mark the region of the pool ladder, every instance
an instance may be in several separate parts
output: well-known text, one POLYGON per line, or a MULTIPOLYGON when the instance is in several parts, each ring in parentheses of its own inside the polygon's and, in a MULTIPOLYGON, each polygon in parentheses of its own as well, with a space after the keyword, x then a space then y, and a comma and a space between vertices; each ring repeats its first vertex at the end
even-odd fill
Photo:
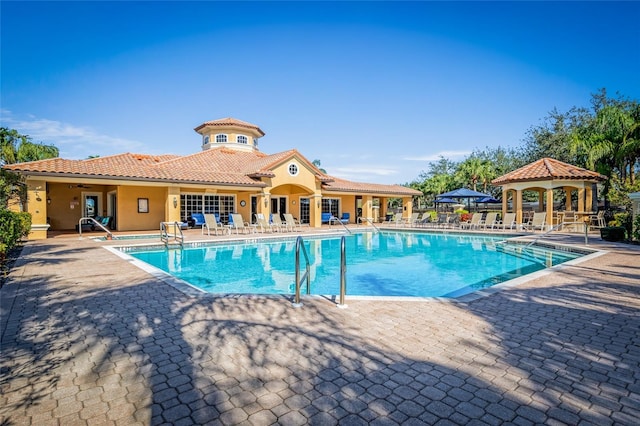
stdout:
MULTIPOLYGON (((301 301, 301 285, 304 280, 306 283, 306 293, 310 295, 310 266, 309 259, 302 236, 298 236, 296 240, 295 253, 295 293, 293 307, 302 307, 303 305, 301 301), (301 250, 305 260, 305 272, 301 277, 300 272, 300 254, 301 250)), ((345 236, 342 236, 340 249, 341 253, 340 268, 340 290, 338 307, 343 308, 348 307, 345 303, 346 287, 346 240, 345 236)))
POLYGON ((181 227, 182 223, 175 221, 177 222, 161 222, 160 230, 161 234, 160 238, 167 248, 168 247, 170 238, 171 236, 168 232, 168 227, 173 225, 173 235, 174 241, 178 242, 181 247, 183 247, 184 241, 184 236, 181 227))

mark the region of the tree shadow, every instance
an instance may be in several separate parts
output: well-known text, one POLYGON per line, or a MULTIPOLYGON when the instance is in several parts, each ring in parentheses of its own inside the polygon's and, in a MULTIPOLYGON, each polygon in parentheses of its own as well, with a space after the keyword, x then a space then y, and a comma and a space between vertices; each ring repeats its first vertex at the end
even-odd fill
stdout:
POLYGON ((575 268, 562 269, 559 281, 572 283, 542 288, 514 288, 468 303, 418 303, 356 302, 347 310, 336 309, 326 299, 309 298, 299 310, 281 297, 190 297, 158 281, 110 253, 81 247, 77 250, 51 244, 30 252, 25 260, 38 259, 1 290, 16 293, 11 313, 2 330, 0 423, 36 422, 48 413, 62 422, 110 420, 122 423, 163 424, 251 423, 256 424, 355 424, 436 423, 441 420, 464 425, 475 420, 488 424, 564 422, 570 424, 586 421, 596 424, 627 423, 638 413, 639 340, 638 287, 627 283, 595 283, 579 278, 575 268), (59 276, 46 267, 52 257, 65 272, 59 276))

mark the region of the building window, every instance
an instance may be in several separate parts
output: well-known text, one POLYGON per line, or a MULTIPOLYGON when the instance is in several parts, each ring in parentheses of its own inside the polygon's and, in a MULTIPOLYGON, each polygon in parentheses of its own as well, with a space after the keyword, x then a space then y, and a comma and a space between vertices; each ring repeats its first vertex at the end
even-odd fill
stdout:
POLYGON ((193 194, 181 194, 181 219, 186 222, 187 218, 194 213, 214 214, 218 214, 222 223, 228 223, 229 215, 235 211, 235 195, 215 195, 193 194))
POLYGON ((226 143, 227 141, 227 135, 225 134, 217 134, 216 137, 216 143, 226 143))
POLYGON ((334 216, 339 217, 340 205, 340 198, 328 198, 322 197, 322 213, 330 213, 334 216))
POLYGON ((203 143, 203 144, 207 145, 205 144, 209 144, 210 139, 208 135, 206 136, 204 136, 203 143))
POLYGON ((237 143, 242 144, 247 144, 248 142, 248 141, 247 137, 242 135, 238 135, 237 138, 237 143))
POLYGON ((292 163, 288 167, 288 171, 291 176, 295 176, 297 175, 299 170, 297 165, 292 163))
POLYGON ((253 146, 256 148, 258 148, 258 138, 253 138, 253 146))

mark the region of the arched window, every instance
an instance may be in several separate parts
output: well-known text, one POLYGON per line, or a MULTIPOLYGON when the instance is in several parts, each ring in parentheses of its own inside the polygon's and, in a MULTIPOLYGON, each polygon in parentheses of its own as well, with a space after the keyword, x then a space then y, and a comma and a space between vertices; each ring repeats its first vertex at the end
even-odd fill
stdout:
POLYGON ((248 141, 247 137, 242 135, 238 135, 237 138, 237 143, 242 144, 247 144, 248 142, 248 141))
POLYGON ((226 143, 227 141, 227 135, 225 134, 217 134, 216 137, 216 143, 226 143))

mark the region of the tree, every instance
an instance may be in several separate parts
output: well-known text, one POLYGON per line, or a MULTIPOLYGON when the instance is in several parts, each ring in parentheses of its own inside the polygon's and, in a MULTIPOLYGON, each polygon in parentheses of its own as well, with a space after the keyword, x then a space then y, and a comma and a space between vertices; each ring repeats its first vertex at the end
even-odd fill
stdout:
POLYGON ((578 127, 572 132, 571 151, 583 160, 586 167, 605 175, 608 179, 604 182, 603 195, 605 199, 605 204, 608 205, 608 196, 614 174, 618 176, 619 180, 623 185, 628 184, 633 185, 636 165, 640 154, 640 144, 638 140, 638 116, 640 116, 638 103, 621 98, 615 99, 607 99, 605 90, 593 96, 594 113, 582 126, 578 127))
MULTIPOLYGON (((33 161, 56 157, 60 154, 58 148, 53 145, 48 145, 32 142, 29 136, 19 134, 16 130, 0 127, 0 166, 22 162, 33 161)), ((26 190, 22 179, 19 175, 0 169, 0 206, 6 208, 10 199, 17 197, 24 203, 26 200, 26 190)))
POLYGON ((327 171, 323 168, 321 168, 321 160, 316 159, 312 161, 312 164, 318 168, 322 173, 327 174, 327 171))

